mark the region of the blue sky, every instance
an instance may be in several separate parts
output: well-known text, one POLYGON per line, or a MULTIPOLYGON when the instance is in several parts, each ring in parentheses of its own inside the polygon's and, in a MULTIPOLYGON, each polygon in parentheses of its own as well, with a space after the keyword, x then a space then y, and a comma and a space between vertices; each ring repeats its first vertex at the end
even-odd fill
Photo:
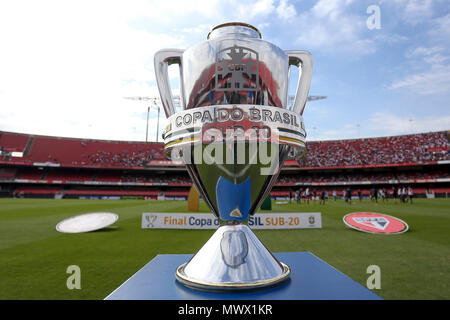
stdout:
MULTIPOLYGON (((145 137, 147 104, 124 99, 128 96, 158 96, 153 67, 153 53, 162 48, 187 48, 205 40, 210 29, 217 24, 232 21, 248 22, 260 29, 264 39, 286 50, 300 49, 311 51, 315 60, 310 95, 328 95, 326 100, 309 102, 303 115, 310 140, 368 137, 450 129, 450 2, 446 0, 372 0, 368 1, 334 0, 309 1, 305 0, 218 1, 210 0, 182 1, 27 1, 15 0, 0 2, 0 130, 72 137, 144 141, 145 137), (374 11, 367 12, 368 6, 376 6, 380 11, 379 29, 369 29, 367 23, 374 11)), ((154 141, 156 132, 156 110, 152 110, 148 137, 154 141)), ((174 66, 170 71, 174 89, 177 94, 177 71, 174 66)), ((161 129, 165 120, 161 112, 161 129)))

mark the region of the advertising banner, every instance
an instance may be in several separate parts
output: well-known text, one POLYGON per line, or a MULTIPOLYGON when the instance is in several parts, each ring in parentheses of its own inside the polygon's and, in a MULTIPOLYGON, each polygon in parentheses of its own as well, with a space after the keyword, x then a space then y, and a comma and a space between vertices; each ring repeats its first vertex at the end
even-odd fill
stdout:
MULTIPOLYGON (((219 226, 219 221, 213 214, 191 213, 142 213, 142 229, 217 229, 219 226)), ((250 218, 248 226, 253 229, 292 229, 315 228, 322 228, 321 212, 312 212, 310 213, 264 213, 256 214, 250 218)))

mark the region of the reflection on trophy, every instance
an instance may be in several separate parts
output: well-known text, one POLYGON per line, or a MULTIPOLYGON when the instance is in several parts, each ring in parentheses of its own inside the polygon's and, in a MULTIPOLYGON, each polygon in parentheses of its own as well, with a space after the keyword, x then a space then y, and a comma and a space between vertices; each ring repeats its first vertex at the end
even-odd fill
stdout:
POLYGON ((240 23, 227 23, 215 27, 208 35, 207 41, 185 50, 169 49, 158 51, 155 55, 155 71, 162 102, 169 123, 163 135, 167 155, 173 159, 183 160, 194 184, 209 207, 220 221, 220 227, 200 250, 187 262, 176 269, 176 279, 188 287, 206 290, 251 289, 274 285, 288 278, 290 274, 290 268, 282 262, 278 261, 247 226, 248 220, 258 209, 277 179, 281 167, 287 157, 300 157, 305 149, 305 131, 302 116, 309 90, 312 73, 312 57, 307 51, 284 51, 272 44, 263 40, 259 31, 251 25, 240 23), (180 110, 175 110, 168 78, 168 68, 169 64, 180 64, 180 110), (301 70, 294 102, 291 108, 287 106, 289 71, 292 64, 301 70))

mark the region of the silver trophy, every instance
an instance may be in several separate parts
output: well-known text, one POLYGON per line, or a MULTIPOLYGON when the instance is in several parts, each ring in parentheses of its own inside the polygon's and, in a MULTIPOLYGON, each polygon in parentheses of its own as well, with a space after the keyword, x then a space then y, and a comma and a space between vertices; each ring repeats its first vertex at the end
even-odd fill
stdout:
POLYGON ((166 49, 158 51, 154 58, 156 78, 168 124, 163 134, 166 154, 172 159, 183 160, 194 184, 220 223, 220 227, 199 251, 187 262, 176 268, 176 279, 188 287, 205 290, 232 290, 253 289, 274 285, 288 278, 290 274, 290 267, 276 259, 249 228, 247 224, 250 218, 258 209, 276 181, 281 167, 288 157, 300 157, 304 153, 306 135, 302 115, 307 100, 312 74, 312 56, 307 51, 285 51, 262 39, 260 32, 253 26, 243 23, 234 22, 220 25, 211 30, 206 41, 185 50, 177 49, 166 49), (176 111, 168 76, 168 66, 172 64, 178 64, 180 72, 180 104, 176 111), (290 65, 301 69, 293 105, 288 107, 287 102, 290 65))

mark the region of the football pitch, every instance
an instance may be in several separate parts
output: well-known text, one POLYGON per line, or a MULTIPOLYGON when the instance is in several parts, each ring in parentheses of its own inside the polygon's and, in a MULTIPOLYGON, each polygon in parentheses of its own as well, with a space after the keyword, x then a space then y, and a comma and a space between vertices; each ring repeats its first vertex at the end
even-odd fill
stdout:
MULTIPOLYGON (((145 212, 187 212, 187 201, 99 200, 0 199, 0 300, 11 299, 103 299, 158 254, 176 254, 195 253, 213 235, 214 230, 157 230, 141 229, 141 215, 145 212), (94 232, 78 234, 63 234, 56 231, 56 224, 66 218, 88 212, 111 212, 119 215, 119 221, 111 227, 94 232), (66 269, 72 265, 79 266, 81 273, 81 289, 68 289, 66 283, 69 276, 66 269)), ((376 205, 368 200, 354 202, 350 205, 341 200, 329 200, 326 205, 313 204, 278 204, 272 201, 272 212, 322 212, 322 229, 278 230, 254 230, 256 234, 272 252, 309 251, 361 284, 365 286, 368 278, 367 266, 378 265, 381 271, 381 289, 372 290, 384 299, 450 299, 450 199, 414 199, 414 204, 392 203, 376 205), (409 224, 410 231, 399 235, 377 235, 360 232, 347 228, 341 219, 345 214, 359 211, 384 213, 400 218, 409 224)), ((205 204, 200 202, 200 212, 209 212, 205 204)))

